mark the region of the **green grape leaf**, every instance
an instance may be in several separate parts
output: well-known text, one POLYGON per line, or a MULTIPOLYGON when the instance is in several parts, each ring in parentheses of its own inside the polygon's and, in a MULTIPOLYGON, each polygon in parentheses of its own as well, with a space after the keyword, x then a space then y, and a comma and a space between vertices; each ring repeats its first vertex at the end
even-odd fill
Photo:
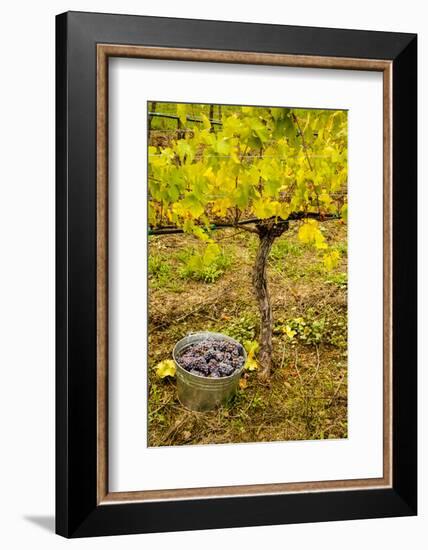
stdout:
POLYGON ((177 144, 177 152, 179 157, 182 163, 186 158, 186 163, 190 164, 193 160, 195 156, 195 151, 191 144, 190 145, 189 141, 182 139, 184 140, 179 140, 177 144))
POLYGON ((228 156, 230 152, 230 143, 227 138, 222 138, 216 141, 215 148, 216 151, 219 155, 228 156))

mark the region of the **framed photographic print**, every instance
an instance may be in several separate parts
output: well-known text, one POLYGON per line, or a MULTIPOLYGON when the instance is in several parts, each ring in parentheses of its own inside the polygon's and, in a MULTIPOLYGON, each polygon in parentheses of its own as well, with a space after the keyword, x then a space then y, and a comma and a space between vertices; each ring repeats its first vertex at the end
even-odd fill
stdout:
POLYGON ((408 34, 70 12, 57 16, 57 231, 56 514, 58 534, 73 537, 414 515, 417 509, 416 388, 416 35, 408 34))

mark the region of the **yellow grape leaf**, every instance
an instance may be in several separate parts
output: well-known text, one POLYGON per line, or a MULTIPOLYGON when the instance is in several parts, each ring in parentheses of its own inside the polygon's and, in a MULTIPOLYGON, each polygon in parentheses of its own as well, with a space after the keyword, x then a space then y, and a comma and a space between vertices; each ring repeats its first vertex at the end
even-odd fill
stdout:
POLYGON ((287 219, 287 218, 289 214, 289 207, 284 208, 284 203, 282 203, 278 201, 273 201, 273 200, 270 202, 271 206, 272 216, 277 216, 283 219, 287 219))
POLYGON ((186 126, 187 120, 187 105, 185 104, 178 103, 177 106, 177 115, 179 118, 183 126, 186 126))
POLYGON ((203 263, 208 266, 212 264, 220 254, 220 248, 216 243, 212 242, 208 244, 204 253, 203 259, 203 263))
POLYGON ((287 335, 290 340, 292 340, 297 333, 294 329, 293 331, 289 325, 286 325, 283 330, 286 335, 287 335))
POLYGON ((226 118, 223 118, 223 131, 224 135, 229 136, 227 137, 232 136, 241 132, 242 128, 242 124, 238 117, 234 114, 226 118))
POLYGON ((255 355, 259 349, 259 345, 257 341, 245 341, 244 346, 247 352, 247 360, 245 366, 246 370, 252 371, 257 370, 259 366, 257 360, 255 359, 255 355))
POLYGON ((329 194, 325 191, 323 191, 319 196, 319 200, 324 204, 328 206, 331 202, 331 198, 329 194))
POLYGON ((236 148, 232 148, 230 152, 231 159, 237 164, 241 164, 241 161, 239 157, 238 158, 237 150, 236 148))
POLYGON ((240 389, 245 389, 247 386, 247 380, 245 378, 241 378, 239 381, 239 385, 240 389))
POLYGON ((339 190, 341 185, 341 179, 336 175, 332 175, 332 176, 330 179, 330 188, 331 192, 335 192, 339 190))
POLYGON ((208 179, 211 183, 216 181, 214 180, 216 179, 211 166, 210 166, 203 172, 203 176, 208 179))
POLYGON ((222 156, 228 156, 230 152, 230 143, 227 138, 219 138, 216 143, 215 148, 217 153, 222 156))
POLYGON ((298 236, 300 240, 304 243, 309 244, 314 244, 316 248, 320 249, 324 249, 328 247, 326 243, 325 244, 325 239, 320 230, 317 221, 312 219, 308 219, 301 225, 298 232, 298 236))
POLYGON ((324 260, 324 265, 327 271, 330 271, 336 267, 340 258, 340 253, 336 250, 334 250, 324 255, 323 262, 324 260))
POLYGON ((308 219, 300 227, 298 233, 298 237, 303 243, 308 244, 314 242, 316 234, 317 229, 317 225, 315 220, 308 219))
POLYGON ((192 233, 195 227, 195 224, 190 219, 185 219, 182 228, 185 233, 192 233))
POLYGON ((206 115, 202 113, 201 118, 202 118, 203 124, 204 129, 209 130, 211 127, 211 123, 207 116, 206 115))
POLYGON ((319 229, 317 229, 317 232, 315 238, 315 247, 319 249, 324 249, 328 248, 328 246, 326 242, 324 237, 319 229))
POLYGON ((175 377, 176 369, 176 368, 175 364, 173 360, 166 360, 159 362, 156 367, 156 373, 159 378, 164 378, 168 376, 175 377))
POLYGON ((284 220, 286 220, 290 214, 290 207, 288 204, 284 203, 278 203, 279 205, 276 210, 276 215, 277 215, 284 220))
POLYGON ((257 218, 262 219, 269 218, 275 214, 275 207, 269 199, 265 200, 260 198, 253 202, 253 212, 257 218))
POLYGON ((187 209, 183 203, 182 205, 182 201, 180 201, 173 204, 172 209, 172 213, 176 215, 181 217, 186 218, 189 216, 187 209))
POLYGON ((212 211, 214 214, 218 214, 222 216, 226 215, 228 208, 232 207, 232 202, 231 198, 227 197, 219 199, 218 199, 214 201, 212 207, 212 211))
POLYGON ((158 214, 156 206, 152 203, 148 202, 148 217, 149 225, 152 226, 156 225, 156 224, 158 220, 158 214))
POLYGON ((257 370, 259 366, 257 360, 253 359, 251 359, 247 357, 247 362, 246 360, 245 368, 250 371, 252 371, 257 370))
POLYGON ((194 235, 200 239, 200 240, 205 241, 209 240, 209 236, 207 235, 207 231, 204 231, 204 229, 202 227, 194 225, 191 231, 193 235, 194 235))

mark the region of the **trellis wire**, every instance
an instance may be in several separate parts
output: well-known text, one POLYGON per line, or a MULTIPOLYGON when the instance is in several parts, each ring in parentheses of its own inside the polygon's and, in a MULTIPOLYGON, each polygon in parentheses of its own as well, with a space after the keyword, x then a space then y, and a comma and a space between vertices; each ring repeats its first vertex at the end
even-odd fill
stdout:
MULTIPOLYGON (((172 115, 164 113, 150 112, 148 114, 149 117, 155 117, 173 119, 179 121, 180 121, 180 117, 177 115, 172 115)), ((187 115, 186 118, 187 121, 191 122, 204 123, 203 119, 202 119, 198 117, 194 117, 187 115)), ((218 120, 212 119, 208 119, 211 124, 214 125, 222 125, 222 122, 218 120)))
MULTIPOLYGON (((286 219, 277 218, 276 225, 287 223, 290 221, 297 221, 303 219, 316 219, 322 221, 338 220, 342 217, 337 214, 327 214, 323 215, 313 212, 298 212, 290 214, 286 219)), ((212 224, 208 227, 202 227, 203 231, 214 230, 218 230, 228 228, 234 228, 245 225, 252 224, 259 224, 267 221, 276 219, 275 217, 266 219, 253 218, 246 220, 238 221, 234 223, 224 223, 212 224)), ((179 234, 184 233, 184 230, 173 226, 162 226, 155 229, 149 227, 148 234, 149 236, 156 235, 179 234)))

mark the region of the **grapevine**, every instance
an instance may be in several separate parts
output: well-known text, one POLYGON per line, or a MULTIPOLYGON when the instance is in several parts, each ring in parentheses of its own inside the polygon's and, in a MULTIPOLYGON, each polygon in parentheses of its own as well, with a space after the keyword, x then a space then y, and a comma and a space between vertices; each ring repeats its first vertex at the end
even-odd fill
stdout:
MULTIPOLYGON (((214 238, 214 232, 225 227, 237 228, 256 234, 259 240, 253 274, 253 285, 260 312, 260 376, 268 379, 271 368, 273 319, 267 280, 266 265, 273 242, 287 231, 290 223, 299 223, 298 237, 301 241, 319 250, 325 267, 330 270, 339 260, 339 252, 330 249, 320 226, 325 221, 347 219, 347 112, 339 110, 298 109, 236 106, 218 109, 219 116, 213 119, 213 107, 198 105, 199 112, 195 113, 193 104, 175 104, 175 113, 167 116, 178 122, 179 129, 161 142, 157 142, 152 128, 149 136, 148 205, 149 234, 185 233, 193 235, 206 244, 206 255, 214 261, 221 251, 214 238)), ((156 102, 156 110, 151 116, 160 114, 162 104, 156 102)))

